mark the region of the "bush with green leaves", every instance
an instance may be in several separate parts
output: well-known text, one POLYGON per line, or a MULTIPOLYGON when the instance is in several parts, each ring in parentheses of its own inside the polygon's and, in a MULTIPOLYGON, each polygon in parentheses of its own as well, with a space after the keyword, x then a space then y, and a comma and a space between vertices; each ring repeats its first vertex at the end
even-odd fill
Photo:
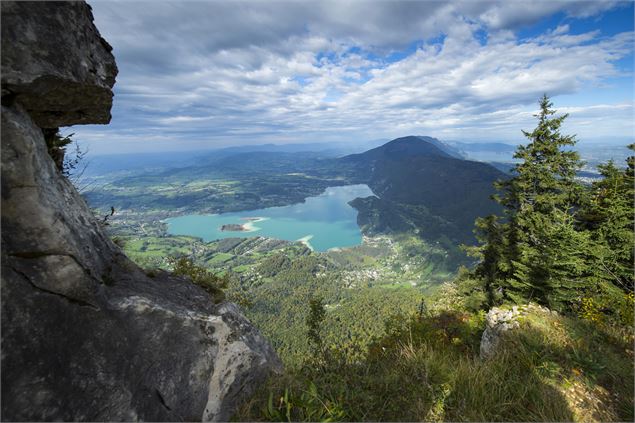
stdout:
POLYGON ((43 133, 49 155, 50 155, 59 171, 64 171, 64 159, 67 146, 73 142, 72 138, 73 134, 66 136, 62 136, 59 131, 59 128, 49 128, 43 129, 43 133))
POLYGON ((215 274, 204 267, 197 265, 187 257, 183 256, 178 258, 169 258, 168 261, 172 269, 174 275, 187 277, 194 283, 207 291, 211 295, 214 302, 219 303, 225 299, 225 294, 223 290, 227 287, 228 282, 227 277, 222 277, 215 274))

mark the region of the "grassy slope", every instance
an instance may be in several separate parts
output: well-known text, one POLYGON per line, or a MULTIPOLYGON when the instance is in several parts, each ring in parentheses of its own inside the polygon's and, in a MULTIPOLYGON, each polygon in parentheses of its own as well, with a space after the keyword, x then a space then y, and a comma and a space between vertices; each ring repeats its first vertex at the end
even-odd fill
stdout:
POLYGON ((484 315, 445 310, 423 318, 395 319, 387 335, 372 346, 362 360, 348 360, 338 353, 328 353, 322 358, 303 367, 288 370, 286 375, 271 380, 269 385, 236 415, 235 420, 324 420, 328 419, 360 421, 633 421, 633 369, 632 334, 572 318, 534 311, 525 317, 520 328, 505 338, 496 356, 489 360, 478 359, 478 347, 484 315))

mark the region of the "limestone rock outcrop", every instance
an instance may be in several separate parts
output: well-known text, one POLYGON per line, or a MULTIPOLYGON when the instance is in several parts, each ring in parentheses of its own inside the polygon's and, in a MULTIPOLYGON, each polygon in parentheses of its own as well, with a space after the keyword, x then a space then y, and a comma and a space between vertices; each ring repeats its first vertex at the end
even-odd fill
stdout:
POLYGON ((281 365, 273 349, 232 303, 213 304, 208 294, 190 281, 161 272, 150 278, 113 244, 71 183, 59 172, 48 153, 42 128, 88 123, 107 123, 110 119, 113 86, 117 70, 110 46, 102 39, 94 25, 90 8, 85 2, 2 2, 2 202, 1 207, 2 241, 1 304, 2 344, 1 378, 3 420, 173 421, 228 420, 238 403, 257 388, 270 372, 279 370, 281 365))
POLYGON ((117 70, 111 47, 100 35, 93 23, 91 9, 83 2, 19 2, 2 2, 2 97, 13 95, 26 110, 39 127, 48 128, 86 123, 109 123, 113 96, 111 89, 114 84, 117 70))
POLYGON ((486 326, 481 338, 480 349, 480 358, 487 359, 495 355, 501 340, 505 333, 511 330, 520 328, 520 318, 530 312, 539 313, 557 314, 557 312, 533 303, 529 304, 509 307, 492 307, 488 312, 486 316, 486 326))
POLYGON ((521 314, 522 310, 515 306, 511 309, 494 307, 489 310, 486 316, 486 326, 481 338, 480 349, 480 358, 488 358, 493 355, 498 345, 503 334, 511 329, 518 328, 520 325, 517 319, 521 314))

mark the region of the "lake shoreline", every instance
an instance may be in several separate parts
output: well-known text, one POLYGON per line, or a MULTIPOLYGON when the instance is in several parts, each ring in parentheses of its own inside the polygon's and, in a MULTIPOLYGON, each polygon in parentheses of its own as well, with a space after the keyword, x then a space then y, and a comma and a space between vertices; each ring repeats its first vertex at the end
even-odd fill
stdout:
POLYGON ((306 198, 304 202, 282 207, 273 207, 256 210, 208 215, 188 215, 166 219, 167 233, 171 235, 182 235, 199 237, 205 242, 234 237, 241 238, 259 236, 293 242, 299 242, 314 251, 323 252, 335 247, 348 247, 362 244, 361 230, 357 222, 358 211, 349 204, 352 199, 372 195, 370 188, 363 184, 328 187, 321 195, 306 198))

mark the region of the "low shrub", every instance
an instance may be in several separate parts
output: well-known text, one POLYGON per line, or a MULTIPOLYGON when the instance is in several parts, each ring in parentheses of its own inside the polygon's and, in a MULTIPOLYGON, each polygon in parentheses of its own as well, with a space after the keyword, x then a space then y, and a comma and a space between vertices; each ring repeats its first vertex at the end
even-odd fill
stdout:
POLYGON ((228 281, 226 277, 222 277, 215 274, 204 267, 197 265, 187 257, 183 256, 178 258, 169 258, 168 261, 174 275, 187 277, 194 283, 207 291, 211 295, 214 302, 219 303, 225 299, 225 294, 223 290, 227 287, 228 281))

